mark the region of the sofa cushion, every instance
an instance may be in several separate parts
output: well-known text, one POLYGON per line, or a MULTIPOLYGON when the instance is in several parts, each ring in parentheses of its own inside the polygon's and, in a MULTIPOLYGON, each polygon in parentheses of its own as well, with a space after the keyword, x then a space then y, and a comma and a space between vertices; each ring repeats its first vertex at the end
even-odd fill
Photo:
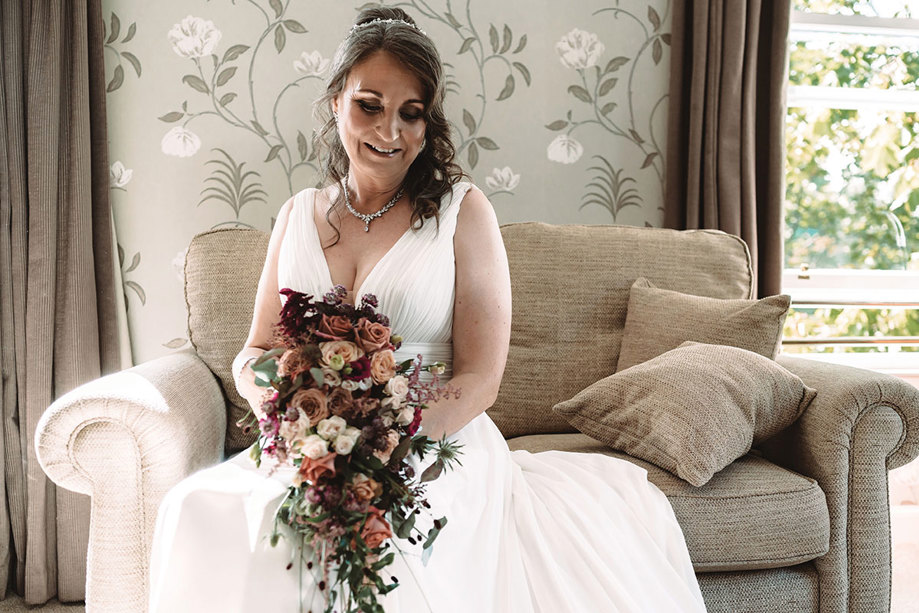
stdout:
POLYGON ((698 296, 657 288, 645 278, 638 278, 631 287, 621 349, 616 367, 617 372, 646 361, 677 347, 685 341, 735 346, 774 359, 780 347, 782 330, 790 303, 790 297, 786 295, 769 296, 759 300, 737 299, 721 299, 698 296))
POLYGON ((223 229, 199 234, 191 241, 186 258, 185 271, 185 294, 188 313, 188 331, 190 342, 200 357, 218 378, 228 401, 226 453, 230 454, 245 448, 255 441, 257 430, 247 435, 234 424, 250 410, 247 402, 237 393, 231 370, 232 361, 245 343, 252 320, 256 289, 266 255, 269 236, 264 232, 240 229, 223 229))
POLYGON ((704 485, 714 474, 750 450, 751 446, 773 436, 793 423, 813 399, 816 391, 804 385, 801 379, 769 359, 753 352, 734 347, 687 342, 679 347, 638 365, 600 380, 554 408, 580 431, 614 448, 653 463, 696 486, 704 485))
POLYGON ((508 256, 513 296, 512 333, 504 378, 496 402, 488 413, 506 437, 527 434, 574 431, 566 421, 549 408, 615 371, 625 321, 630 287, 638 277, 645 277, 657 287, 715 298, 751 298, 752 278, 748 248, 739 238, 714 230, 675 231, 667 229, 593 225, 549 225, 541 223, 513 223, 501 227, 508 256))
POLYGON ((706 485, 697 488, 654 465, 618 452, 583 434, 531 435, 509 439, 510 449, 534 452, 553 450, 603 454, 635 463, 647 471, 649 480, 667 496, 684 533, 694 568, 698 572, 735 571, 793 566, 824 555, 829 549, 829 515, 824 493, 815 481, 775 465, 754 453, 742 457, 714 476, 706 485))

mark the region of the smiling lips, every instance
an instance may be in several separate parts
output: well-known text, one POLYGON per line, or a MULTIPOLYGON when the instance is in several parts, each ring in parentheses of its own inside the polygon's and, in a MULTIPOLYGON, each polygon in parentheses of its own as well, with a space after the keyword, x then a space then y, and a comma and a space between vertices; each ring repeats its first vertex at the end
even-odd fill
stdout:
POLYGON ((371 150, 377 153, 382 155, 391 156, 401 150, 397 148, 393 149, 389 149, 377 147, 369 143, 364 144, 371 150))

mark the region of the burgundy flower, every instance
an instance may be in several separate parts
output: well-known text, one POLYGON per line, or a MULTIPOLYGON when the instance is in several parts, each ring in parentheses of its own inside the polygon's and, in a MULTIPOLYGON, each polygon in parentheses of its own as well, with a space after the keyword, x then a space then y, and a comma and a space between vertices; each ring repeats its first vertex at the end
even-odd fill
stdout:
POLYGON ((295 339, 307 332, 310 321, 317 315, 315 308, 312 303, 312 296, 295 291, 288 288, 283 288, 278 292, 287 298, 281 310, 278 328, 290 339, 295 339))
POLYGON ((416 408, 414 418, 407 428, 407 431, 410 436, 414 436, 418 430, 420 426, 422 418, 422 410, 420 406, 416 408))
POLYGON ((366 378, 370 377, 371 371, 371 362, 365 355, 357 360, 348 363, 352 371, 348 374, 343 374, 343 378, 347 380, 361 381, 366 378))

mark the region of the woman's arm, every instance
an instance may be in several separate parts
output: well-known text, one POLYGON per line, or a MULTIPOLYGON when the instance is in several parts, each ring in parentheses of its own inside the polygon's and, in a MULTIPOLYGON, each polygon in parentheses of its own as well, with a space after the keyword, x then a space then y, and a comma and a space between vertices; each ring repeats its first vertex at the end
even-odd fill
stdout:
POLYGON ((260 406, 262 397, 266 389, 255 384, 254 372, 249 368, 252 358, 256 358, 269 348, 274 327, 279 319, 281 305, 277 280, 278 276, 278 258, 293 202, 292 197, 280 209, 270 238, 265 261, 257 289, 252 323, 245 346, 234 359, 232 370, 237 389, 241 396, 246 399, 258 417, 262 417, 260 406))
POLYGON ((456 432, 493 404, 497 396, 507 357, 511 325, 511 290, 508 263, 503 241, 492 205, 480 190, 472 188, 462 202, 454 238, 456 276, 453 324, 453 377, 450 385, 461 390, 460 399, 449 398, 432 404, 424 411, 422 420, 423 434, 436 439, 456 432))

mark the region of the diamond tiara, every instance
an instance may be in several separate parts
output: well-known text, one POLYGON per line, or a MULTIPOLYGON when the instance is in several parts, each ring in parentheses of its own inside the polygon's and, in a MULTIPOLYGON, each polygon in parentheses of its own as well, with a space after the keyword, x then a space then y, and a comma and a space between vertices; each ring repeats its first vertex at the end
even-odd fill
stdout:
POLYGON ((378 18, 362 23, 353 25, 350 30, 348 35, 350 36, 356 31, 365 27, 383 23, 391 23, 404 25, 412 28, 424 35, 427 35, 424 31, 411 23, 400 19, 387 19, 378 18))

